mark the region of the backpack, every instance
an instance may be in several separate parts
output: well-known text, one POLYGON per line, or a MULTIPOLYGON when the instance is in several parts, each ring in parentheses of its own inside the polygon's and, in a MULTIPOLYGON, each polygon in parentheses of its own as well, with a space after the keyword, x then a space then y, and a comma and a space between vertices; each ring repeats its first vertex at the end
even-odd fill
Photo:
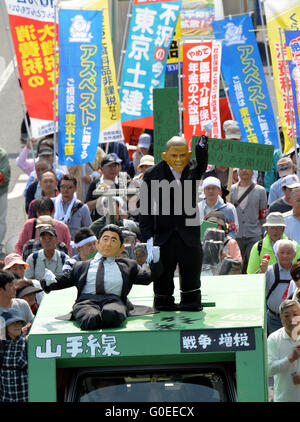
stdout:
MULTIPOLYGON (((39 239, 32 239, 30 240, 24 244, 23 249, 22 257, 25 262, 26 262, 26 260, 30 254, 40 250, 42 247, 40 242, 39 239)), ((68 248, 64 242, 61 242, 56 245, 56 249, 65 253, 65 254, 69 254, 68 248)))
MULTIPOLYGON (((34 271, 35 269, 38 256, 38 252, 40 251, 35 251, 33 254, 33 261, 34 271)), ((60 252, 60 256, 62 263, 62 267, 64 264, 66 259, 66 255, 63 251, 58 251, 60 252)))
MULTIPOLYGON (((41 249, 42 247, 40 243, 39 239, 35 239, 35 236, 37 219, 35 217, 32 230, 32 235, 30 240, 26 242, 23 246, 23 250, 22 257, 25 262, 26 260, 30 254, 41 249)), ((60 242, 56 244, 56 249, 60 250, 66 253, 67 254, 69 253, 68 249, 65 243, 64 242, 60 242)))

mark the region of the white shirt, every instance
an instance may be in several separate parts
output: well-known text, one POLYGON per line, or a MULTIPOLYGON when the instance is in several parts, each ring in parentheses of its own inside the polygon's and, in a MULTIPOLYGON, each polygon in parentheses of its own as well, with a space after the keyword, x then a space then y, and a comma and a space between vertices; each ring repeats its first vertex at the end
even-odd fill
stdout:
MULTIPOLYGON (((122 291, 123 281, 122 275, 120 270, 118 266, 115 261, 114 257, 110 258, 106 258, 104 262, 104 286, 105 294, 114 294, 120 296, 122 291)), ((99 263, 102 256, 98 251, 93 259, 90 263, 87 275, 86 283, 81 293, 88 294, 96 294, 96 275, 99 263)))
POLYGON ((296 218, 294 215, 290 215, 284 218, 284 222, 286 225, 284 232, 289 238, 290 239, 297 241, 297 243, 300 243, 300 219, 296 218))
POLYGON ((289 362, 288 357, 294 347, 296 342, 290 337, 289 337, 284 328, 281 328, 270 334, 267 340, 268 352, 268 376, 274 376, 274 402, 300 402, 300 384, 295 386, 291 373, 300 371, 300 358, 292 363, 289 362))

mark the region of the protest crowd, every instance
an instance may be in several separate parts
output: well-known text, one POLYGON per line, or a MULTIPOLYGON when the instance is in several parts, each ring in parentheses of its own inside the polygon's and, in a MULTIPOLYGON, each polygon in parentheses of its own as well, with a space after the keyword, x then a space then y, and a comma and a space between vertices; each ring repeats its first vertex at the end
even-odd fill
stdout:
MULTIPOLYGON (((7 251, 4 239, 8 237, 6 220, 10 211, 8 197, 11 169, 7 152, 0 146, 0 402, 28 402, 27 343, 32 324, 37 315, 44 297, 52 291, 77 286, 78 294, 70 316, 83 331, 120 327, 135 309, 127 298, 133 284, 147 285, 153 282, 153 308, 156 312, 183 311, 202 313, 201 276, 222 276, 256 274, 264 275, 266 290, 265 304, 266 312, 268 378, 272 380, 269 401, 300 401, 300 344, 292 335, 300 314, 300 184, 298 163, 300 147, 296 144, 286 152, 282 128, 278 124, 281 146, 273 151, 272 169, 268 171, 247 168, 230 167, 212 164, 208 157, 209 143, 218 138, 210 125, 198 133, 192 147, 188 140, 192 126, 180 136, 176 133, 164 140, 163 151, 159 160, 155 156, 155 149, 158 145, 154 129, 141 128, 135 147, 131 150, 128 142, 113 139, 106 143, 99 139, 93 161, 74 165, 61 164, 59 157, 58 133, 51 133, 36 139, 27 133, 23 121, 21 140, 23 144, 15 163, 28 179, 24 192, 24 209, 25 221, 11 250, 7 251), (193 211, 196 223, 187 227, 185 209, 180 215, 174 211, 183 197, 193 211), (159 183, 159 196, 163 201, 153 213, 154 181, 159 183), (180 303, 174 303, 174 277, 178 277, 180 286, 180 303), (169 197, 163 195, 163 181, 172 186, 168 191, 169 197), (167 201, 170 207, 167 216, 161 210, 167 201)), ((239 122, 227 116, 222 121, 222 139, 244 141, 239 122)), ((134 58, 135 82, 143 74, 136 57, 143 55, 137 48, 134 58)), ((160 69, 156 62, 154 79, 158 77, 160 69)), ((124 87, 119 92, 125 97, 130 94, 124 87)), ((138 23, 135 30, 146 29, 138 23)), ((191 72, 188 77, 197 77, 191 72)))
MULTIPOLYGON (((0 283, 0 311, 6 325, 7 340, 1 342, 1 401, 26 401, 27 393, 26 368, 26 337, 47 288, 46 275, 48 271, 59 279, 69 274, 76 263, 93 260, 97 253, 98 243, 104 228, 112 224, 121 230, 125 246, 120 256, 134 260, 140 269, 148 267, 147 255, 151 250, 143 234, 143 218, 137 212, 137 202, 130 206, 129 188, 135 189, 139 202, 144 198, 139 195, 144 175, 154 167, 154 156, 148 153, 151 146, 153 152, 153 133, 141 134, 137 151, 141 155, 137 163, 137 152, 131 161, 128 155, 129 171, 122 171, 122 159, 115 153, 105 153, 99 145, 96 168, 91 165, 89 176, 72 176, 73 167, 54 166, 53 136, 47 136, 36 145, 36 160, 28 158, 28 141, 17 159, 17 165, 30 176, 24 194, 24 207, 27 213, 27 218, 11 253, 6 254, 4 245, 6 210, 2 214, 1 222, 3 226, 0 283), (22 385, 15 386, 8 368, 11 364, 22 378, 22 385), (106 194, 111 191, 115 193, 111 196, 106 194)), ((228 169, 208 165, 200 181, 197 196, 197 205, 200 217, 203 222, 213 223, 206 231, 202 240, 203 257, 202 274, 209 275, 228 274, 249 274, 264 273, 266 278, 266 299, 268 335, 271 343, 284 329, 282 313, 294 308, 298 313, 297 296, 299 290, 300 260, 299 230, 297 230, 300 192, 300 183, 293 160, 294 150, 280 158, 276 158, 276 172, 272 175, 247 169, 234 169, 231 188, 220 175, 228 169), (290 306, 286 305, 286 299, 292 299, 290 306), (274 200, 268 203, 271 192, 274 200), (281 189, 274 189, 280 183, 281 189)), ((10 172, 6 151, 2 149, 1 173, 3 177, 3 198, 7 195, 10 172)), ((155 291, 154 307, 161 310, 170 309, 178 310, 175 303, 166 303, 160 300, 161 295, 155 291)), ((280 370, 281 382, 277 389, 286 398, 286 393, 280 390, 285 382, 287 390, 294 391, 292 382, 288 382, 280 370)), ((237 122, 229 121, 228 131, 230 137, 239 132, 237 122)), ((272 375, 277 373, 275 363, 277 354, 272 345, 271 356, 272 375)), ((292 356, 290 362, 298 360, 298 349, 290 348, 292 356)), ((299 382, 295 374, 294 381, 295 389, 299 382)), ((290 396, 298 400, 298 392, 290 396)))

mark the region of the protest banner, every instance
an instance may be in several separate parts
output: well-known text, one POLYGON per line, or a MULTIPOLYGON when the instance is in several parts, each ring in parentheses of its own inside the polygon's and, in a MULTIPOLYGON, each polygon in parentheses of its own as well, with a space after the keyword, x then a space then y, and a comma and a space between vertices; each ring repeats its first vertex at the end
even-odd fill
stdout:
MULTIPOLYGON (((209 138, 208 143, 208 163, 213 165, 237 168, 242 168, 263 171, 270 171, 272 167, 274 149, 274 145, 268 145, 245 142, 240 142, 236 140, 222 139, 217 139, 209 138)), ((194 145, 198 142, 199 138, 198 136, 193 136, 192 143, 194 151, 194 145)))
MULTIPOLYGON (((18 66, 21 85, 28 114, 30 118, 31 126, 31 133, 34 138, 38 138, 54 132, 54 49, 54 38, 55 34, 54 25, 54 18, 53 1, 43 0, 32 1, 25 3, 18 0, 6 0, 7 9, 16 58, 18 66)), ((56 62, 56 69, 58 72, 58 59, 56 62)))
POLYGON ((120 89, 121 111, 121 120, 131 126, 153 129, 153 88, 164 88, 165 70, 169 48, 173 39, 173 36, 181 8, 181 1, 134 0, 126 50, 123 67, 120 89))
POLYGON ((221 50, 221 43, 218 41, 185 40, 183 47, 183 107, 184 135, 190 147, 193 135, 201 135, 205 134, 204 126, 206 122, 212 120, 213 124, 211 136, 217 138, 221 136, 221 132, 219 110, 219 84, 220 72, 221 50))
POLYGON ((101 82, 102 31, 98 31, 102 26, 102 11, 60 9, 59 14, 59 58, 60 64, 58 118, 59 127, 58 136, 58 153, 59 163, 65 165, 75 165, 93 161, 96 155, 100 126, 101 82))
POLYGON ((101 143, 123 141, 124 137, 121 122, 120 100, 118 91, 115 66, 111 36, 108 0, 72 0, 59 3, 61 8, 70 9, 101 10, 103 14, 102 52, 102 74, 101 97, 100 126, 100 135, 99 142, 101 143))
POLYGON ((216 39, 222 39, 222 56, 221 67, 224 78, 229 91, 229 95, 232 108, 235 118, 239 124, 242 136, 241 140, 253 143, 261 143, 267 145, 273 145, 278 149, 278 139, 275 120, 266 82, 263 68, 255 36, 251 19, 249 15, 241 15, 213 22, 212 26, 216 39))
POLYGON ((296 30, 298 29, 300 17, 300 6, 299 1, 293 0, 278 1, 270 0, 264 0, 264 7, 266 19, 267 33, 272 62, 273 76, 279 116, 280 122, 284 137, 284 152, 287 152, 290 148, 294 146, 293 133, 295 126, 295 111, 293 106, 293 102, 290 76, 289 72, 284 71, 288 68, 287 57, 283 57, 282 52, 286 53, 285 43, 281 44, 279 29, 296 30))
POLYGON ((154 120, 154 153, 155 163, 158 163, 161 159, 161 153, 165 151, 165 147, 168 140, 179 133, 178 99, 178 88, 162 88, 160 89, 154 89, 153 92, 154 120))
POLYGON ((291 84, 292 93, 293 99, 293 107, 295 115, 295 126, 297 142, 299 145, 300 141, 300 115, 299 117, 300 109, 300 31, 299 30, 295 31, 285 31, 285 35, 287 56, 288 66, 291 84))

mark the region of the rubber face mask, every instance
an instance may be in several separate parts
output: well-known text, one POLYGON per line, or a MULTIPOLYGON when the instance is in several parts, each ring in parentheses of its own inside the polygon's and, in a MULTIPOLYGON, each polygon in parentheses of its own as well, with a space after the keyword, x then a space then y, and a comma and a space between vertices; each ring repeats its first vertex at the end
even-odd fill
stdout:
POLYGON ((161 156, 163 160, 177 172, 181 172, 184 169, 192 155, 192 152, 188 150, 189 149, 185 146, 171 146, 167 152, 163 152, 161 156))

